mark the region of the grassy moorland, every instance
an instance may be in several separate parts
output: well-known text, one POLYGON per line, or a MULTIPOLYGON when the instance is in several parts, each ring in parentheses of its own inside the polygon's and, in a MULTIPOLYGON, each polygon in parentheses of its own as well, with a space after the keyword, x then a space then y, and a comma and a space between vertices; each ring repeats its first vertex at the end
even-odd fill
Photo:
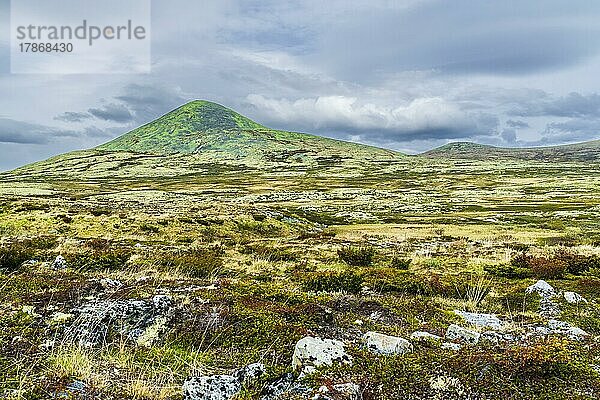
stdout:
POLYGON ((276 399, 312 399, 324 385, 331 399, 408 399, 591 399, 600 397, 600 308, 600 163, 575 159, 547 160, 510 158, 459 158, 442 154, 410 157, 370 147, 270 130, 220 108, 207 114, 204 102, 195 102, 97 149, 67 154, 0 176, 0 398, 182 399, 182 384, 192 375, 228 374, 251 363, 264 363, 265 374, 243 386, 234 399, 268 399, 271 384, 290 371, 302 389, 276 399), (291 361, 296 343, 305 336, 340 340, 353 363, 333 363, 297 380, 291 361), (365 332, 376 332, 411 340, 411 351, 387 355, 375 354, 363 345, 365 332), (498 328, 471 323, 454 311, 493 314, 503 323, 498 328), (448 327, 454 324, 481 335, 476 345, 448 335, 448 327), (526 293, 526 289, 542 278, 556 290, 551 296, 526 293), (334 385, 354 382, 359 392, 347 396, 334 385), (411 335, 418 331, 440 336, 419 340, 411 335), (586 299, 573 302, 572 291, 586 299))

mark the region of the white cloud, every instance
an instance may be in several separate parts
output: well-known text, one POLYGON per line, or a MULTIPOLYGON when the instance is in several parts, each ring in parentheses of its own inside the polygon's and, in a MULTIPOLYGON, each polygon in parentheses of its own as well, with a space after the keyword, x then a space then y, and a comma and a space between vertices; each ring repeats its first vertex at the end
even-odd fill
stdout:
MULTIPOLYGON (((393 107, 381 106, 370 103, 361 103, 356 97, 338 96, 324 96, 294 100, 268 98, 258 94, 251 94, 245 99, 265 118, 277 123, 284 123, 312 129, 343 131, 348 133, 369 131, 374 132, 381 131, 409 137, 418 132, 424 136, 441 137, 453 136, 461 132, 465 134, 471 133, 481 125, 478 121, 478 115, 463 111, 459 106, 440 97, 417 98, 404 105, 393 107)), ((490 132, 479 132, 484 135, 490 132)))

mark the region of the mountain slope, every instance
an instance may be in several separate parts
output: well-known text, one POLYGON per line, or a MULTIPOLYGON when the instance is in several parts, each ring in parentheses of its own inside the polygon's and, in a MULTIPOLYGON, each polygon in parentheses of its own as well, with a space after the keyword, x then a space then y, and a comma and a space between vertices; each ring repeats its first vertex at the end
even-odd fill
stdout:
POLYGON ((83 179, 98 178, 179 176, 218 170, 235 169, 258 170, 286 169, 290 171, 324 170, 330 167, 350 171, 358 169, 378 168, 382 164, 403 158, 403 154, 388 150, 306 134, 269 129, 219 104, 198 100, 186 104, 157 119, 94 149, 72 152, 19 168, 8 174, 13 177, 43 177, 47 179, 83 179))
POLYGON ((542 161, 583 162, 596 162, 600 161, 600 140, 596 140, 576 144, 544 147, 522 148, 504 148, 467 142, 460 142, 450 143, 445 145, 421 154, 421 156, 432 158, 467 159, 486 160, 503 159, 536 160, 542 161))

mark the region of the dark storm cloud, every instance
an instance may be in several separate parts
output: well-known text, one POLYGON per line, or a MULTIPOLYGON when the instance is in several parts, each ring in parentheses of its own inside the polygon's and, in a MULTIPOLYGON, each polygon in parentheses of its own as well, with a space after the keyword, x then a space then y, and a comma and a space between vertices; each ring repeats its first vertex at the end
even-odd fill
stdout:
POLYGON ((57 138, 70 137, 77 136, 77 132, 66 130, 62 130, 55 128, 4 118, 0 118, 0 143, 40 144, 45 144, 57 138))
POLYGON ((97 118, 103 120, 112 122, 123 123, 131 122, 134 118, 131 112, 128 108, 123 105, 119 104, 110 103, 105 105, 100 108, 92 108, 88 109, 88 112, 97 118))
POLYGON ((69 112, 69 111, 61 114, 53 118, 56 120, 67 122, 71 122, 75 123, 82 122, 85 120, 92 118, 92 117, 93 116, 88 113, 76 112, 69 112))

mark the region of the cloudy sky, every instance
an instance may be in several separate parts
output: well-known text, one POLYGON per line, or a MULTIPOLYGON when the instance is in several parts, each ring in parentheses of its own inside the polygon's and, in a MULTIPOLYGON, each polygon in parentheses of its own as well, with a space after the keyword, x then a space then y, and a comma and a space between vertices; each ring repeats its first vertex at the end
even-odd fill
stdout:
POLYGON ((95 146, 155 118, 192 99, 207 99, 226 105, 267 126, 351 140, 413 153, 422 151, 453 141, 468 141, 505 146, 537 146, 600 139, 600 1, 385 0, 379 1, 319 0, 291 1, 274 0, 206 1, 158 0, 152 1, 152 72, 148 74, 10 75, 9 46, 10 1, 0 0, 0 170, 9 169, 63 152, 95 146))

